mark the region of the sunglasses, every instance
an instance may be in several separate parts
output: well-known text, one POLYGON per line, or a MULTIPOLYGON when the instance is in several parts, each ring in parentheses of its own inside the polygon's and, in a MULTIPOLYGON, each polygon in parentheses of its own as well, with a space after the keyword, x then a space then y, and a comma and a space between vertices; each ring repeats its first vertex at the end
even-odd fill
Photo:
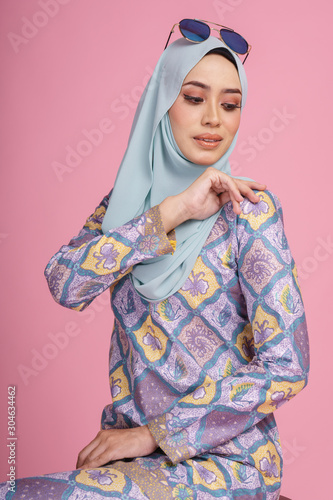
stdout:
POLYGON ((207 21, 192 19, 183 19, 172 27, 164 49, 167 47, 171 36, 178 24, 180 32, 185 39, 195 43, 199 43, 208 39, 211 33, 211 29, 206 23, 212 24, 215 26, 219 26, 221 29, 212 28, 212 30, 217 31, 221 40, 234 52, 241 55, 247 54, 242 64, 244 64, 249 54, 251 47, 243 37, 230 28, 214 23, 207 21))

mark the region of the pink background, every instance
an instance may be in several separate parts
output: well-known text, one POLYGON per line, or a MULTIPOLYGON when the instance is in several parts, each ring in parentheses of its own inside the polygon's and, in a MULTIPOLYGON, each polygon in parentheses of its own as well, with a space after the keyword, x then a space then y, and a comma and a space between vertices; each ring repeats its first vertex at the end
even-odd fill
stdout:
POLYGON ((332 275, 333 257, 333 229, 330 217, 332 174, 331 158, 332 136, 332 44, 330 40, 332 8, 327 0, 305 1, 229 0, 212 1, 192 0, 159 2, 152 0, 118 2, 105 0, 2 0, 0 10, 2 76, 1 107, 1 205, 0 246, 2 281, 2 328, 0 412, 1 422, 1 481, 7 479, 7 386, 16 385, 17 477, 74 469, 78 451, 98 433, 101 410, 109 401, 108 372, 108 351, 112 320, 106 293, 81 314, 60 307, 51 298, 43 274, 44 267, 55 251, 79 231, 85 220, 112 185, 117 168, 124 152, 135 107, 143 88, 162 50, 171 26, 184 17, 199 17, 230 26, 244 35, 254 47, 245 65, 249 82, 249 99, 243 115, 238 145, 233 156, 234 172, 265 182, 281 198, 289 242, 299 270, 311 341, 311 374, 309 386, 294 400, 278 410, 276 415, 285 452, 285 472, 282 492, 294 500, 328 499, 332 441, 332 391, 329 379, 332 363, 332 295, 329 279, 332 275), (79 152, 75 166, 65 161, 70 147, 79 152), (99 127, 102 131, 87 141, 87 132, 99 127), (62 347, 55 347, 55 338, 62 339, 62 347))

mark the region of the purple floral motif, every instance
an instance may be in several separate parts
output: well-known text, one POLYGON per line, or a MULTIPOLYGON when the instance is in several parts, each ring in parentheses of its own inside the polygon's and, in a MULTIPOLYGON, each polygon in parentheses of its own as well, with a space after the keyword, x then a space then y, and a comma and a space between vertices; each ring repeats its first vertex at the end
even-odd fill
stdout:
POLYGON ((208 288, 208 282, 202 279, 201 276, 205 276, 205 273, 201 271, 197 274, 195 274, 192 270, 190 275, 193 279, 193 281, 188 277, 183 286, 183 290, 185 291, 189 291, 192 297, 197 296, 200 294, 205 294, 208 288))
POLYGON ((201 325, 197 325, 190 330, 186 332, 186 345, 189 350, 194 353, 197 353, 199 357, 203 357, 207 352, 211 352, 217 344, 217 340, 213 337, 213 333, 206 329, 201 325))
POLYGON ((253 342, 253 338, 249 339, 245 336, 243 338, 243 342, 242 347, 244 355, 249 358, 253 358, 255 353, 254 348, 253 342))
POLYGON ((273 255, 269 253, 265 254, 263 250, 259 249, 255 249, 254 253, 247 257, 246 262, 247 269, 245 273, 246 277, 255 281, 256 284, 260 284, 265 278, 270 276, 275 268, 274 264, 271 262, 273 255))
POLYGON ((160 239, 158 236, 154 235, 147 235, 142 238, 139 244, 139 251, 144 254, 147 254, 152 253, 157 250, 157 249, 159 245, 160 239))
POLYGON ((121 384, 121 379, 114 379, 114 378, 112 375, 110 378, 110 386, 111 394, 112 398, 115 398, 121 391, 121 387, 118 385, 116 384, 121 384))
POLYGON ((266 477, 270 477, 274 476, 276 478, 280 477, 279 476, 278 468, 275 462, 276 457, 275 455, 271 455, 270 451, 268 451, 269 458, 264 457, 263 459, 259 461, 259 465, 260 469, 264 474, 266 477))
POLYGON ((286 395, 284 391, 275 391, 271 396, 271 400, 273 401, 269 404, 272 406, 275 406, 275 409, 279 408, 283 403, 293 398, 294 396, 295 395, 291 395, 292 390, 290 387, 287 394, 286 395))
POLYGON ((193 399, 197 400, 200 399, 204 398, 205 394, 206 396, 206 391, 204 387, 201 386, 194 391, 193 395, 193 399))
POLYGON ((267 214, 269 210, 269 205, 264 201, 263 200, 263 195, 259 195, 260 200, 259 202, 255 204, 251 202, 248 200, 245 201, 242 207, 242 210, 244 214, 248 214, 252 213, 255 217, 260 216, 262 212, 263 213, 267 214))
POLYGON ((151 347, 153 351, 157 350, 155 349, 162 350, 162 345, 159 339, 154 335, 154 331, 152 327, 150 326, 148 326, 152 333, 147 332, 147 333, 143 338, 143 343, 146 345, 151 347))
POLYGON ((268 320, 264 320, 260 325, 258 321, 254 323, 258 326, 257 327, 254 331, 254 342, 257 344, 261 344, 270 337, 270 335, 274 332, 274 328, 269 328, 268 325, 269 324, 268 320))
POLYGON ((117 478, 117 474, 112 474, 111 471, 107 470, 102 471, 101 469, 91 469, 93 470, 89 470, 85 471, 88 473, 89 478, 93 480, 98 482, 98 484, 103 485, 110 485, 114 482, 113 481, 112 477, 117 478))
POLYGON ((223 218, 222 217, 218 217, 212 229, 211 234, 213 234, 219 236, 220 236, 225 233, 228 227, 223 218))
POLYGON ((217 480, 217 476, 213 472, 208 470, 199 463, 196 462, 196 461, 192 461, 194 466, 201 478, 205 479, 204 480, 207 484, 211 484, 215 482, 217 480))
POLYGON ((119 253, 115 248, 114 250, 114 245, 111 243, 106 243, 101 247, 100 252, 101 253, 95 252, 93 253, 93 257, 95 257, 98 262, 96 263, 95 268, 98 269, 98 267, 104 260, 103 266, 104 270, 105 268, 111 270, 116 264, 116 258, 118 257, 119 253))

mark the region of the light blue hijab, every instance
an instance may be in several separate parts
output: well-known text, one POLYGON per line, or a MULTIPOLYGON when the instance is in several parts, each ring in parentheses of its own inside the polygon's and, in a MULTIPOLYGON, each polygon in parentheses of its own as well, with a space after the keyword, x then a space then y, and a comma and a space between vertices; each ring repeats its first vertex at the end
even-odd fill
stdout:
MULTIPOLYGON (((247 82, 245 72, 239 58, 232 53, 224 43, 212 35, 203 43, 192 43, 182 38, 171 44, 162 54, 140 100, 134 119, 127 148, 118 172, 108 208, 101 227, 104 234, 113 229, 123 225, 161 202, 167 197, 181 193, 204 172, 207 166, 197 165, 186 159, 179 149, 174 139, 168 115, 168 111, 178 96, 184 79, 189 72, 210 50, 225 47, 235 59, 242 89, 242 108, 245 104, 247 93, 247 82)), ((141 297, 151 302, 158 302, 164 300, 182 287, 188 277, 203 246, 220 212, 202 221, 190 219, 176 228, 177 249, 174 253, 147 260, 135 266, 131 273, 132 282, 141 297)), ((229 157, 236 144, 238 132, 226 153, 212 167, 231 175, 229 157)))

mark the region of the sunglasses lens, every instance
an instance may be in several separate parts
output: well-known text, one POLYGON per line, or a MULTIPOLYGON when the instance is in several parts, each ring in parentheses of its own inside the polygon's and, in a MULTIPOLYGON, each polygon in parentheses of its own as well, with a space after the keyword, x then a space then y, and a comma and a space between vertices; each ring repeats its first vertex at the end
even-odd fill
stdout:
POLYGON ((245 54, 248 50, 248 44, 244 38, 236 32, 224 29, 221 29, 220 32, 222 38, 225 43, 235 52, 239 54, 245 54))
POLYGON ((205 24, 199 21, 188 19, 183 19, 179 24, 179 28, 183 36, 190 40, 194 42, 201 42, 205 40, 209 37, 210 33, 210 27, 205 24))

